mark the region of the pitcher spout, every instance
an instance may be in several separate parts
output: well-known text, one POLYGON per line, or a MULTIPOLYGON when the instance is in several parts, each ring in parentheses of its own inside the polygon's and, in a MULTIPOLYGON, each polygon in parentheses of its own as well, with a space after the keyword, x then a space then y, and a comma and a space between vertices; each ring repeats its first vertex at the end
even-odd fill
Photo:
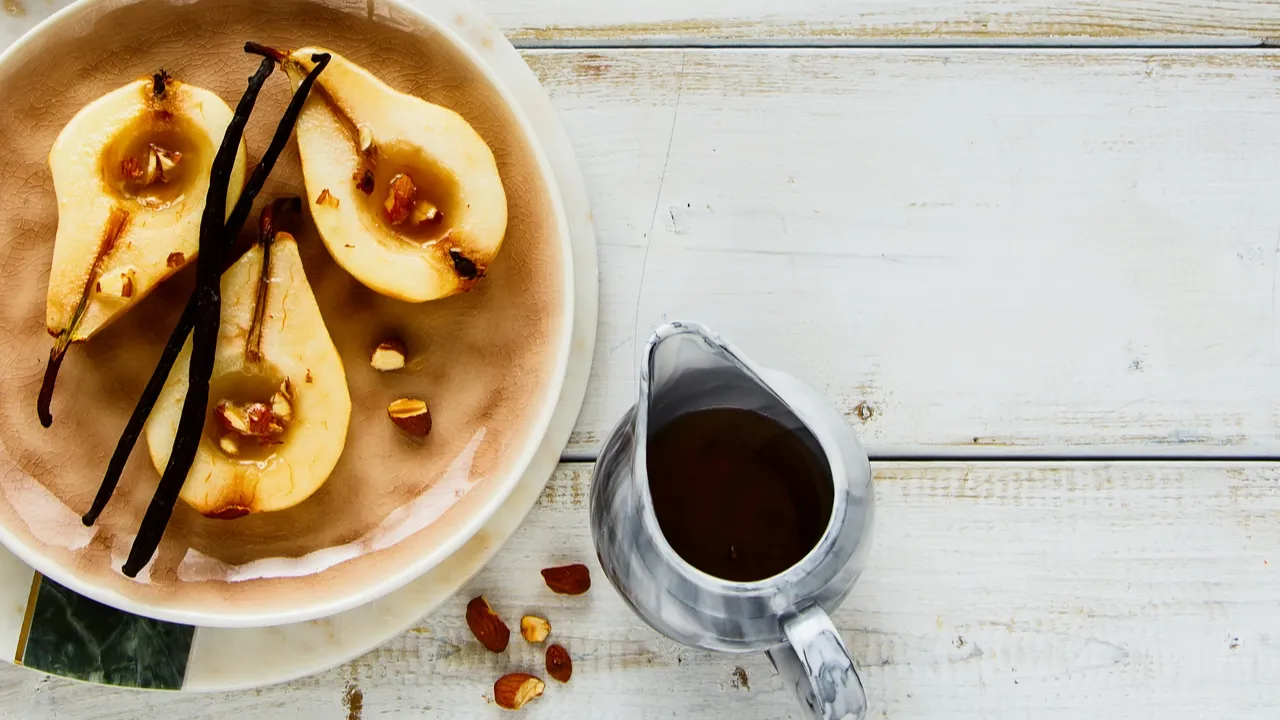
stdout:
POLYGON ((637 438, 643 442, 652 429, 660 428, 675 418, 694 411, 718 407, 730 407, 762 411, 783 409, 786 404, 761 376, 760 371, 751 361, 705 326, 688 322, 672 322, 657 329, 647 345, 641 370, 636 423, 637 438))
POLYGON ((680 416, 697 411, 718 408, 733 408, 760 413, 788 428, 799 430, 808 427, 794 408, 808 399, 797 395, 790 378, 760 367, 704 325, 688 322, 672 322, 657 329, 647 345, 640 374, 639 395, 635 410, 634 432, 639 451, 635 453, 635 477, 645 477, 643 448, 649 436, 680 416))

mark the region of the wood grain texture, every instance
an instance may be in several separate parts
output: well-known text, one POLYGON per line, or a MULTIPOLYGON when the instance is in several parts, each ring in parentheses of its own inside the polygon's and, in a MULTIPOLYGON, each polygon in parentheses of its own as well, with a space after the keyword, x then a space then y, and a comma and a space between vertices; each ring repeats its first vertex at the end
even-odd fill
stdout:
POLYGON ((792 372, 832 397, 878 456, 1142 455, 1269 455, 1280 451, 1280 375, 1277 371, 1277 253, 1280 248, 1280 134, 1280 52, 1234 51, 854 50, 531 51, 525 55, 548 88, 574 142, 590 188, 601 251, 601 323, 591 387, 571 451, 590 454, 634 399, 636 359, 651 330, 667 318, 705 322, 763 365, 792 372))
MULTIPOLYGON (((899 464, 877 465, 878 521, 871 567, 835 619, 860 666, 875 718, 1271 717, 1280 698, 1280 633, 1273 610, 1280 601, 1280 468, 1236 464, 1079 464, 1064 468, 1032 464, 899 464)), ((688 717, 795 718, 794 702, 761 655, 718 656, 674 645, 639 623, 604 578, 595 561, 585 517, 590 467, 563 465, 519 533, 458 598, 385 647, 322 675, 254 692, 204 696, 141 693, 81 685, 8 667, 0 668, 0 705, 23 719, 183 717, 189 720, 507 717, 485 699, 499 674, 518 668, 541 671, 541 651, 515 635, 505 655, 490 654, 472 638, 462 619, 465 600, 482 592, 514 628, 521 613, 536 612, 552 622, 552 639, 570 649, 576 667, 570 685, 549 684, 546 695, 522 711, 526 718, 609 718, 688 717), (594 588, 582 598, 555 596, 546 589, 537 570, 551 564, 581 560, 592 567, 594 588), (355 713, 344 699, 358 689, 362 707, 355 713)))
MULTIPOLYGON (((772 0, 656 0, 640 3, 625 0, 476 0, 476 5, 519 46, 732 45, 791 44, 861 45, 923 44, 996 45, 1040 44, 1053 45, 1145 45, 1178 44, 1256 45, 1274 42, 1280 35, 1280 5, 1262 0, 851 0, 796 0, 782 4, 772 0)), ((0 43, 4 45, 71 0, 4 0, 0 21, 0 43)), ((391 12, 382 0, 368 0, 375 12, 391 12)))
POLYGON ((829 0, 801 0, 785 3, 768 0, 659 0, 641 3, 618 0, 571 0, 552 6, 538 0, 476 0, 515 41, 528 45, 614 45, 647 44, 690 45, 830 44, 846 45, 939 44, 1009 45, 1016 44, 1258 44, 1280 34, 1280 8, 1273 3, 1238 0, 1211 2, 1202 0, 920 0, 833 2, 829 0))

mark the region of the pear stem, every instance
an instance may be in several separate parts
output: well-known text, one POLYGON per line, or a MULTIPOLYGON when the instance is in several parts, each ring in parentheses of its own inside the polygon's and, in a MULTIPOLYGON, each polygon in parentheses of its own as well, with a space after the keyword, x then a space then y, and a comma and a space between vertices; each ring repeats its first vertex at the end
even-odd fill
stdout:
POLYGON ((62 361, 89 306, 91 296, 103 263, 111 254, 130 217, 128 212, 117 206, 112 208, 103 231, 103 236, 93 263, 90 268, 77 305, 67 326, 56 334, 37 400, 38 417, 43 427, 48 428, 52 423, 51 406, 52 396, 62 361))
POLYGON ((251 323, 247 336, 245 351, 246 357, 250 362, 256 363, 262 360, 261 348, 263 329, 265 322, 271 274, 271 252, 274 239, 286 211, 301 212, 301 198, 295 197, 279 197, 263 208, 260 215, 258 244, 263 247, 263 257, 257 284, 257 289, 251 323))
POLYGON ((285 52, 254 42, 250 41, 245 43, 244 50, 247 53, 255 54, 272 59, 278 64, 283 65, 287 57, 285 52))
MULTIPOLYGON (((214 162, 209 195, 201 228, 201 252, 197 267, 198 284, 186 309, 191 311, 192 350, 188 389, 170 458, 146 513, 122 571, 132 578, 151 560, 160 543, 187 475, 193 463, 202 433, 208 403, 209 381, 212 374, 220 319, 219 275, 224 253, 243 225, 257 196, 292 134, 303 105, 317 77, 329 63, 331 55, 319 54, 314 57, 317 64, 299 86, 278 125, 268 148, 249 180, 225 225, 218 221, 223 217, 230 170, 245 126, 259 90, 272 70, 274 58, 266 58, 253 78, 228 129, 214 162)), ((123 436, 115 454, 124 456, 119 465, 121 470, 176 358, 176 352, 167 369, 158 365, 152 379, 162 378, 154 395, 142 398, 133 415, 141 417, 132 436, 123 436)), ((186 334, 180 322, 174 333, 180 347, 186 334)), ((99 494, 111 497, 106 485, 112 479, 109 473, 99 494)), ((118 471, 111 484, 113 489, 119 478, 118 471)))
POLYGON ((53 419, 50 408, 56 380, 62 363, 69 348, 74 328, 68 328, 58 334, 50 351, 38 398, 38 415, 42 426, 46 428, 50 427, 53 419))

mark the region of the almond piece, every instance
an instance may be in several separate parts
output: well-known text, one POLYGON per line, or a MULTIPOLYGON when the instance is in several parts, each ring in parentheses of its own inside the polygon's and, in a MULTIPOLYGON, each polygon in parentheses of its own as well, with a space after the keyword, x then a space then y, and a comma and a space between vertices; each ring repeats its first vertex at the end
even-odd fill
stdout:
POLYGON ((170 151, 153 143, 149 145, 147 159, 147 166, 141 178, 144 184, 149 185, 159 182, 164 183, 169 180, 166 174, 172 171, 182 159, 182 153, 175 151, 170 151))
POLYGON ((387 221, 392 225, 399 225, 409 218, 416 204, 417 188, 410 175, 401 173, 392 178, 384 205, 387 221))
POLYGON ((185 260, 185 255, 181 252, 172 252, 167 256, 166 263, 168 268, 177 268, 182 266, 185 260))
POLYGON ((542 695, 545 688, 545 683, 535 676, 525 673, 510 673, 499 678, 494 685, 494 699, 497 705, 505 709, 518 710, 531 700, 542 695))
POLYGON ((392 402, 387 408, 388 416, 401 430, 410 435, 418 437, 426 437, 430 432, 432 423, 429 409, 424 401, 412 398, 401 398, 392 402))
POLYGON ((357 131, 358 141, 358 146, 361 153, 367 155, 371 154, 374 148, 374 141, 371 129, 366 125, 358 125, 357 131))
POLYGON ((539 643, 544 641, 548 636, 551 631, 551 625, 547 620, 536 616, 527 615, 522 617, 520 623, 521 633, 525 640, 531 643, 539 643))
POLYGON ((270 411, 282 426, 287 425, 292 419, 293 415, 291 402, 283 391, 275 392, 271 398, 270 411))
POLYGON ((568 595, 579 595, 585 593, 590 587, 590 577, 588 568, 581 563, 543 569, 541 572, 548 587, 555 593, 568 595))
POLYGON ((374 350, 371 356, 370 364, 374 369, 385 372, 402 369, 405 365, 407 354, 407 348, 403 342, 397 339, 390 339, 380 343, 374 350))
POLYGON ((103 273, 99 278, 96 285, 97 292, 104 295, 121 298, 131 298, 134 293, 134 280, 136 272, 132 265, 103 273))
MULTIPOLYGON (((219 402, 214 411, 215 418, 225 430, 241 438, 253 438, 262 444, 278 444, 280 435, 284 432, 292 416, 292 410, 287 400, 283 402, 283 408, 289 412, 287 417, 277 415, 267 403, 255 402, 244 405, 229 401, 219 402)), ((276 404, 277 399, 283 400, 282 394, 278 392, 272 398, 272 405, 276 404)))
POLYGON ((240 451, 239 443, 234 434, 226 434, 220 439, 219 444, 220 448, 227 456, 232 457, 238 456, 240 451))
POLYGON ((471 600, 467 605, 465 616, 468 627, 479 642, 488 650, 495 653, 503 652, 508 645, 510 634, 509 628, 493 610, 484 596, 480 596, 471 600))
POLYGON ((226 402, 221 402, 216 407, 214 413, 216 418, 225 430, 244 436, 251 435, 249 420, 243 409, 237 405, 226 402))
POLYGON ((316 199, 316 204, 336 209, 340 206, 340 202, 338 198, 331 193, 327 188, 324 188, 316 199))
POLYGON ((285 423, 282 418, 278 417, 266 403, 255 403, 248 404, 246 410, 251 435, 261 440, 271 438, 282 433, 285 428, 285 423))
POLYGON ((553 644, 547 648, 545 660, 546 671, 552 677, 562 683, 567 683, 570 679, 572 672, 572 663, 570 655, 564 647, 558 644, 553 644))
POLYGON ((137 181, 143 177, 144 171, 141 165, 137 159, 133 157, 129 157, 122 161, 121 166, 121 174, 127 181, 137 181))
POLYGON ((416 203, 410 216, 409 220, 412 225, 420 225, 426 222, 434 221, 440 217, 440 213, 438 207, 432 203, 426 200, 421 200, 416 203))

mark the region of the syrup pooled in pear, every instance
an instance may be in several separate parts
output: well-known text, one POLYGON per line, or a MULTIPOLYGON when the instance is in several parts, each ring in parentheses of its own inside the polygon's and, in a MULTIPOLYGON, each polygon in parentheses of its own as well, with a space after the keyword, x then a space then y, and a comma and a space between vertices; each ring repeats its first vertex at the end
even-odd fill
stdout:
MULTIPOLYGON (((295 240, 288 233, 278 233, 273 242, 256 244, 223 275, 221 321, 210 391, 209 412, 197 454, 179 497, 206 516, 224 518, 285 509, 306 500, 327 480, 343 451, 351 412, 351 403, 343 364, 327 330, 302 266, 295 240)), ((162 474, 173 445, 187 389, 191 342, 188 338, 147 424, 146 435, 152 462, 162 474)))
POLYGON ((327 49, 306 48, 289 53, 283 64, 295 86, 312 67, 315 53, 331 53, 333 58, 299 116, 297 135, 311 214, 332 257, 363 284, 384 295, 411 302, 422 302, 470 290, 494 259, 504 238, 507 221, 507 201, 494 155, 475 129, 454 111, 391 88, 362 67, 327 49))
MULTIPOLYGON (((233 112, 215 93, 172 79, 162 72, 152 78, 135 81, 109 93, 82 108, 60 132, 48 156, 57 200, 58 220, 47 298, 46 325, 55 342, 39 400, 40 420, 47 428, 52 422, 49 405, 58 368, 69 344, 89 339, 151 292, 157 285, 192 261, 197 254, 199 230, 213 159, 233 112)), ((245 146, 241 143, 232 169, 228 191, 228 211, 239 196, 245 179, 245 146)))

